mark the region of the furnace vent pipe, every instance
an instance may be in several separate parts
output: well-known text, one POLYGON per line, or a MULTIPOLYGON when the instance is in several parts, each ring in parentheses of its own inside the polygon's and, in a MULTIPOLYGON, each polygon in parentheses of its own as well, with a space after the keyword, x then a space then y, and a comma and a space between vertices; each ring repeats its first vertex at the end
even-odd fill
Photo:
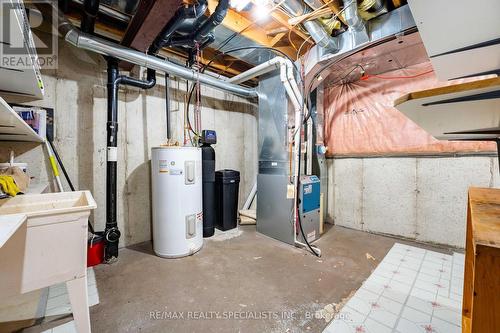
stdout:
POLYGON ((183 78, 187 80, 194 81, 199 80, 201 83, 245 97, 256 97, 258 92, 254 89, 243 87, 233 84, 227 82, 227 78, 223 77, 219 79, 176 64, 168 61, 133 50, 112 42, 81 32, 68 22, 66 21, 61 23, 59 28, 65 40, 76 47, 125 61, 154 70, 168 73, 174 76, 183 78))
POLYGON ((160 59, 154 56, 150 56, 145 54, 93 36, 80 32, 75 29, 71 29, 65 36, 65 40, 76 47, 119 59, 138 65, 158 71, 166 72, 172 75, 192 81, 198 80, 202 83, 217 88, 231 92, 244 97, 256 97, 257 93, 254 89, 246 88, 225 82, 224 79, 218 79, 205 74, 199 73, 197 71, 180 66, 169 61, 160 59))

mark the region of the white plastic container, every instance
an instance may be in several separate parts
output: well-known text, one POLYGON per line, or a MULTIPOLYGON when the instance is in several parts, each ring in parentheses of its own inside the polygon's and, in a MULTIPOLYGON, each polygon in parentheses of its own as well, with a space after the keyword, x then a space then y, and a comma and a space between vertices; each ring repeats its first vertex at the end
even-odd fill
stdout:
POLYGON ((201 149, 194 147, 183 147, 174 146, 170 147, 152 147, 152 192, 153 224, 153 245, 154 251, 159 257, 172 258, 181 257, 193 254, 202 248, 203 243, 202 208, 202 178, 201 149))

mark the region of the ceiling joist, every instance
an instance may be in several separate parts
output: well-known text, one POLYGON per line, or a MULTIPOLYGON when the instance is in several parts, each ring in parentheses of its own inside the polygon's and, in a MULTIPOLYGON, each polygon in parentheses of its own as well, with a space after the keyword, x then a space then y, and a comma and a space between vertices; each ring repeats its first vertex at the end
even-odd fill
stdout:
POLYGON ((137 12, 132 19, 126 31, 121 43, 122 45, 133 48, 139 51, 146 52, 148 48, 156 37, 161 31, 165 25, 174 15, 176 11, 182 4, 182 0, 141 0, 137 12))
MULTIPOLYGON (((277 42, 274 38, 267 35, 267 31, 254 22, 233 10, 229 10, 222 24, 229 29, 263 46, 270 47, 274 47, 277 42)), ((296 51, 290 47, 283 47, 279 49, 290 57, 295 59, 296 55, 296 51)), ((217 0, 208 0, 208 9, 212 14, 218 4, 217 0)), ((294 32, 298 30, 290 26, 294 32)), ((284 21, 288 25, 285 19, 284 21)))

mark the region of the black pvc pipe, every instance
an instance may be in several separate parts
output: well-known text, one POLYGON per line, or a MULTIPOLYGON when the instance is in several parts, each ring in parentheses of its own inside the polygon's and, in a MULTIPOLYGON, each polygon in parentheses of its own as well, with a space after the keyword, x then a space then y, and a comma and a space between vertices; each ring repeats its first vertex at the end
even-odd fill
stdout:
POLYGON ((228 0, 219 0, 218 4, 215 9, 213 14, 209 18, 209 19, 202 24, 196 31, 194 34, 194 38, 197 42, 201 42, 205 40, 209 34, 211 32, 219 25, 221 24, 225 17, 227 13, 229 7, 230 1, 228 0))
POLYGON ((206 46, 213 42, 214 38, 212 32, 217 26, 221 24, 225 17, 227 13, 229 6, 229 0, 220 0, 212 15, 197 29, 192 33, 187 36, 172 38, 170 44, 173 46, 181 46, 185 47, 192 48, 198 43, 201 48, 206 46))
POLYGON ((118 247, 119 239, 121 234, 117 225, 117 145, 118 123, 118 90, 120 84, 132 86, 147 89, 154 87, 156 80, 155 71, 148 69, 147 74, 147 80, 145 81, 125 76, 119 74, 117 59, 109 58, 107 72, 108 76, 107 81, 107 156, 106 179, 106 224, 104 233, 106 238, 105 255, 105 261, 109 262, 118 257, 118 247))
POLYGON ((93 34, 94 32, 96 18, 98 13, 99 9, 100 0, 83 0, 83 8, 84 10, 81 22, 81 29, 83 32, 93 34))
POLYGON ((173 18, 169 20, 160 33, 155 39, 149 48, 148 53, 153 55, 157 54, 160 49, 165 46, 169 45, 172 36, 187 19, 195 19, 194 21, 195 25, 198 20, 205 12, 208 6, 207 1, 203 0, 197 4, 191 5, 187 5, 180 8, 175 13, 173 18))

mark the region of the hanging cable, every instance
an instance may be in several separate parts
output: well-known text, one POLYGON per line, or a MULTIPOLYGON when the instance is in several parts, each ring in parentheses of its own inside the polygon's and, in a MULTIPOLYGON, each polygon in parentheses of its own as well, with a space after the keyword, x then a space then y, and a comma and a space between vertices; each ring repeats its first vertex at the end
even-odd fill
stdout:
MULTIPOLYGON (((200 117, 201 113, 201 86, 199 80, 199 76, 201 69, 200 59, 201 57, 200 48, 198 43, 196 43, 196 53, 197 75, 197 79, 195 84, 196 88, 196 97, 195 118, 195 129, 196 133, 199 133, 200 133, 201 129, 201 121, 200 117)), ((195 137, 195 143, 197 140, 198 134, 195 137)))
MULTIPOLYGON (((299 225, 300 232, 304 241, 311 253, 317 257, 321 256, 320 252, 317 252, 312 246, 307 239, 307 238, 303 229, 302 222, 299 209, 300 204, 299 200, 296 200, 296 205, 294 208, 296 212, 297 221, 294 222, 299 225)), ((301 140, 302 135, 300 132, 302 126, 305 122, 301 122, 301 125, 294 131, 299 132, 298 138, 300 140, 294 144, 298 145, 298 162, 296 167, 298 176, 297 181, 295 185, 295 191, 296 191, 295 195, 298 196, 300 189, 300 178, 301 154, 301 145, 302 147, 301 140)), ((302 114, 305 107, 305 103, 306 99, 302 97, 301 104, 301 112, 302 114)), ((303 79, 304 73, 304 68, 302 63, 300 74, 303 79)), ((306 93, 305 92, 305 88, 303 83, 301 86, 302 94, 306 93)), ((303 82, 305 80, 300 80, 303 82)), ((311 112, 309 110, 309 115, 311 112)))

